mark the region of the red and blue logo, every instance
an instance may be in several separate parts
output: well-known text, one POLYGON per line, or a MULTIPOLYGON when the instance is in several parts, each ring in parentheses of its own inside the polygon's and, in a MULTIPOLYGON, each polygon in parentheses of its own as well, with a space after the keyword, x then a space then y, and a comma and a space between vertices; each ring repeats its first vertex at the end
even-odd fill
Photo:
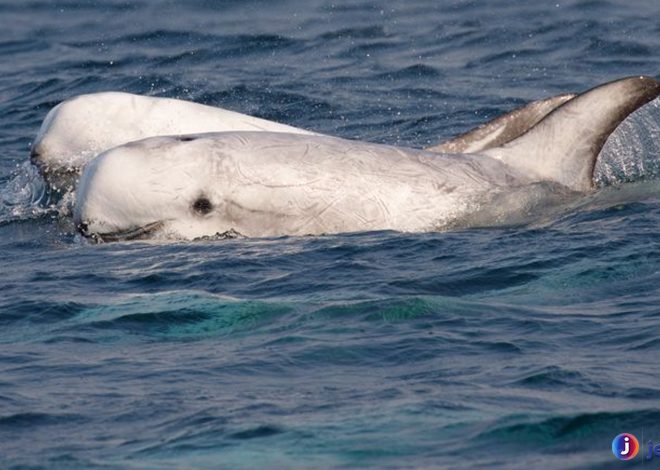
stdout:
POLYGON ((638 453, 640 448, 639 443, 636 437, 629 433, 622 433, 615 437, 612 442, 612 452, 618 459, 627 461, 633 459, 638 453))

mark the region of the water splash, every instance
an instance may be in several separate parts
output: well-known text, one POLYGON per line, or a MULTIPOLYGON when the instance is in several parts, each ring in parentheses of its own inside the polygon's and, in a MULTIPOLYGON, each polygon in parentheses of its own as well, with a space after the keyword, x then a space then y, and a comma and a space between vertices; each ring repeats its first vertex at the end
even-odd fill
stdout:
POLYGON ((36 167, 26 161, 18 166, 15 172, 4 184, 0 185, 0 224, 16 221, 36 218, 57 209, 53 196, 48 186, 39 173, 36 167))
POLYGON ((598 187, 622 184, 628 182, 656 179, 660 178, 660 128, 660 99, 656 99, 640 109, 623 122, 608 139, 599 156, 594 173, 594 181, 598 187))

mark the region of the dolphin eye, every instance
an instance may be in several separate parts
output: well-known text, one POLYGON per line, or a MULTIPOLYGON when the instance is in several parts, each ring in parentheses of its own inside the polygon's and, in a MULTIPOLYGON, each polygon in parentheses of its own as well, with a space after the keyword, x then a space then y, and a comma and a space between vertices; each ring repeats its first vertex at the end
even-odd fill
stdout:
POLYGON ((205 215, 211 212, 213 208, 213 206, 209 199, 205 197, 201 197, 196 199, 192 207, 194 211, 201 215, 205 215))

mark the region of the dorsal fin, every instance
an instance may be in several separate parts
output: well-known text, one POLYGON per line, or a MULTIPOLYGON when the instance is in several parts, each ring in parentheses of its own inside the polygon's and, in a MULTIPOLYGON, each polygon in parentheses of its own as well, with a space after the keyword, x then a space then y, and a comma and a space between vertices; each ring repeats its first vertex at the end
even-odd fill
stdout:
POLYGON ((429 151, 441 153, 473 153, 503 145, 518 137, 535 125, 549 113, 575 96, 574 94, 565 94, 534 101, 511 111, 456 137, 425 149, 429 151))
POLYGON ((651 77, 637 76, 622 79, 601 85, 581 94, 554 110, 535 126, 520 137, 501 147, 485 150, 484 154, 501 160, 509 165, 525 172, 533 178, 558 182, 574 190, 584 191, 593 187, 593 173, 597 157, 608 137, 626 117, 640 107, 657 97, 660 93, 660 83, 651 77))

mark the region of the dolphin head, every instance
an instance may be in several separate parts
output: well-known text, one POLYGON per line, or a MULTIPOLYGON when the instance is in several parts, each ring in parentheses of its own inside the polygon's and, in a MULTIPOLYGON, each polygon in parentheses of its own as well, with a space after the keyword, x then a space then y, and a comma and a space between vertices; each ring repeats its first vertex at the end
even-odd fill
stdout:
POLYGON ((74 97, 62 102, 49 111, 40 128, 31 149, 31 161, 45 174, 64 170, 77 171, 94 156, 107 149, 128 141, 137 139, 141 137, 139 130, 125 116, 132 108, 131 95, 118 92, 104 92, 74 97), (122 123, 128 121, 127 125, 122 123))
POLYGON ((85 168, 78 188, 74 213, 74 222, 79 232, 85 236, 100 241, 113 241, 159 237, 191 239, 211 234, 228 232, 233 228, 231 218, 221 209, 223 197, 217 183, 219 159, 206 149, 204 140, 193 136, 179 137, 159 137, 131 143, 110 150, 100 155, 85 168))

